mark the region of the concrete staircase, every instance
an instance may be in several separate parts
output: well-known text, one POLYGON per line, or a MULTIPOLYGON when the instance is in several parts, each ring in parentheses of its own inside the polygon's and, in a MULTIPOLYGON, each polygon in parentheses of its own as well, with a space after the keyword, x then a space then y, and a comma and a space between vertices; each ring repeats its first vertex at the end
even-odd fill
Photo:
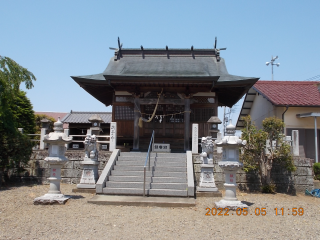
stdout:
MULTIPOLYGON (((187 153, 151 153, 150 162, 150 172, 147 167, 146 176, 146 195, 151 196, 188 197, 187 162, 187 153)), ((143 195, 144 166, 147 153, 135 152, 121 152, 114 164, 113 169, 111 169, 108 179, 105 183, 105 186, 102 190, 103 194, 114 195, 143 195)))

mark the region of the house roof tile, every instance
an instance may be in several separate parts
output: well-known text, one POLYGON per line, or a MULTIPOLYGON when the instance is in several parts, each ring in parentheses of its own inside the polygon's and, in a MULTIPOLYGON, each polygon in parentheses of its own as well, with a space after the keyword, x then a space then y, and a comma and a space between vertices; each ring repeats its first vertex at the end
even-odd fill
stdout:
MULTIPOLYGON (((57 121, 58 121, 59 116, 61 121, 68 113, 66 112, 35 112, 35 114, 43 115, 41 114, 43 114, 53 118, 57 121)), ((64 123, 63 126, 63 128, 68 128, 68 124, 64 123)))
POLYGON ((68 113, 66 112, 35 112, 35 114, 43 114, 53 118, 57 121, 58 119, 59 116, 60 118, 60 120, 64 118, 68 113))
POLYGON ((318 87, 319 82, 315 81, 263 81, 259 80, 261 81, 256 82, 253 88, 267 99, 274 105, 279 106, 287 106, 285 105, 294 106, 320 106, 320 93, 318 87))

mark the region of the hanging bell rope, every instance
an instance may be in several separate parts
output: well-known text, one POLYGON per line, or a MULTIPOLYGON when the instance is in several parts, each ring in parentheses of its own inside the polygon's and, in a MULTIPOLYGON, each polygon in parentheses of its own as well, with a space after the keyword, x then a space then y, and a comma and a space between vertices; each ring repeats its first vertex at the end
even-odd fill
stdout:
POLYGON ((153 119, 156 113, 156 112, 160 98, 161 95, 163 91, 163 87, 161 91, 159 95, 158 93, 158 99, 154 110, 152 116, 148 119, 143 118, 141 117, 139 118, 139 122, 138 124, 141 129, 143 126, 143 122, 151 122, 153 119))

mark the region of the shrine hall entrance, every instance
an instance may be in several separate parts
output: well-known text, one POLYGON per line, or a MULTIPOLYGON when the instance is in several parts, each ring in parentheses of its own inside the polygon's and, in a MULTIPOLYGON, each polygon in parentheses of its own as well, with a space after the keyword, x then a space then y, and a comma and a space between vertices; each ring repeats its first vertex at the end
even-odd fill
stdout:
MULTIPOLYGON (((170 138, 184 138, 184 105, 162 104, 163 105, 158 105, 156 113, 152 121, 148 123, 143 121, 142 136, 151 138, 152 131, 155 130, 155 139, 170 138)), ((140 108, 144 114, 144 118, 148 119, 151 118, 153 112, 156 106, 154 103, 150 105, 144 105, 140 108)))

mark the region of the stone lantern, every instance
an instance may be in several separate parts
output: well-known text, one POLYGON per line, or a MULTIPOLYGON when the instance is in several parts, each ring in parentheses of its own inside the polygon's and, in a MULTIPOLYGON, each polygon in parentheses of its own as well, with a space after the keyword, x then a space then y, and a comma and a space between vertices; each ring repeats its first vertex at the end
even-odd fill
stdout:
POLYGON ((237 199, 236 194, 236 190, 237 186, 236 181, 236 173, 243 165, 239 160, 239 148, 246 145, 246 140, 242 141, 239 137, 235 136, 235 128, 230 119, 230 123, 226 129, 226 134, 221 141, 217 140, 215 141, 216 145, 223 148, 223 155, 222 160, 217 164, 224 170, 225 176, 225 197, 220 201, 215 203, 218 208, 225 208, 234 209, 248 207, 248 206, 237 199))
POLYGON ((95 114, 91 116, 88 120, 88 121, 92 123, 92 126, 90 128, 92 136, 93 135, 100 135, 101 130, 102 131, 101 127, 101 123, 103 123, 104 122, 101 117, 97 114, 95 114))
POLYGON ((220 119, 216 116, 212 116, 207 122, 209 126, 208 131, 208 136, 211 136, 213 139, 217 139, 217 135, 219 131, 218 127, 219 126, 217 125, 222 123, 220 119))
MULTIPOLYGON (((103 123, 104 122, 101 117, 97 114, 94 114, 87 120, 92 123, 92 126, 90 128, 88 133, 87 134, 93 135, 97 136, 101 134, 99 133, 102 132, 101 123, 103 123)), ((97 147, 100 151, 101 149, 101 144, 99 143, 98 142, 97 147)))
POLYGON ((72 142, 72 137, 68 137, 64 132, 63 125, 59 118, 57 122, 54 123, 54 131, 44 136, 44 142, 49 144, 49 148, 48 150, 49 156, 44 159, 50 166, 50 177, 48 178, 50 185, 49 192, 43 196, 34 199, 34 204, 49 204, 56 203, 63 204, 67 201, 69 197, 67 197, 60 192, 61 168, 68 160, 65 156, 65 150, 66 152, 65 144, 72 142))
POLYGON ((43 118, 41 121, 41 128, 48 129, 49 129, 50 123, 51 121, 46 118, 43 118))

